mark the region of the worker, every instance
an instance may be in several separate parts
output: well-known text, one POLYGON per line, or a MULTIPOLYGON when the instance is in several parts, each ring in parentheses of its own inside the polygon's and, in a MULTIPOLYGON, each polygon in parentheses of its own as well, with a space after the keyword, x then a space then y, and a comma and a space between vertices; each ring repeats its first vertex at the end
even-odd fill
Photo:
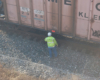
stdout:
POLYGON ((52 58, 52 49, 55 55, 56 58, 57 56, 56 46, 58 46, 57 42, 53 36, 52 38, 52 33, 50 32, 48 32, 48 37, 45 38, 45 40, 47 43, 48 48, 49 52, 50 58, 52 58))

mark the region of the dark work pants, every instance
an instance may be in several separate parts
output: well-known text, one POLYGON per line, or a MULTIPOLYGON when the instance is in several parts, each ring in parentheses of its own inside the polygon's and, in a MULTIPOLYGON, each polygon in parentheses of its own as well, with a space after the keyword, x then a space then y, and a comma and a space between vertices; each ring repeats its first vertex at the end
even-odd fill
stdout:
POLYGON ((50 59, 52 56, 52 49, 55 55, 56 58, 57 56, 57 54, 56 47, 48 47, 50 59))

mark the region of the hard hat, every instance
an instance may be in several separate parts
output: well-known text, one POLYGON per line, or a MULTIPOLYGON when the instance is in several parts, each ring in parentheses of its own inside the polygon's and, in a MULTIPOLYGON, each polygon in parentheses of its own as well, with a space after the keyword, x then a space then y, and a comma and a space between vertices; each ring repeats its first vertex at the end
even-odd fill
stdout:
POLYGON ((53 34, 50 32, 48 32, 48 36, 51 36, 53 34))

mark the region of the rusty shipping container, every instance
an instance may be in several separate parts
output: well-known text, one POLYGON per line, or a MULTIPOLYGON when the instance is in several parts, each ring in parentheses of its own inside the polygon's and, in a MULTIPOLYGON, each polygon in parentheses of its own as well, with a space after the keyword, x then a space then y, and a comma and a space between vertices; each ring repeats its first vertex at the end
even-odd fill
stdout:
MULTIPOLYGON (((1 17, 0 19, 2 20, 4 19, 9 22, 25 25, 30 26, 34 28, 35 28, 48 31, 55 30, 56 32, 57 33, 62 34, 62 35, 71 37, 78 38, 82 40, 93 41, 100 42, 100 26, 99 28, 100 22, 100 0, 0 0, 3 4, 4 12, 5 17, 2 18, 2 15, 1 17)), ((0 14, 1 16, 2 14, 0 10, 0 14)), ((1 6, 0 8, 1 10, 1 6)))

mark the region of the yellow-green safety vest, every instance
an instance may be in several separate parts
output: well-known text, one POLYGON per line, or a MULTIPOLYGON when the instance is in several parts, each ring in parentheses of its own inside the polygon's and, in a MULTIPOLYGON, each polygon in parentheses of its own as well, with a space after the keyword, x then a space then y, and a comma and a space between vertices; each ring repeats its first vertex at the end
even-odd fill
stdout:
POLYGON ((55 47, 55 45, 58 45, 57 42, 54 37, 50 36, 48 37, 46 37, 45 40, 47 43, 48 47, 55 47))

